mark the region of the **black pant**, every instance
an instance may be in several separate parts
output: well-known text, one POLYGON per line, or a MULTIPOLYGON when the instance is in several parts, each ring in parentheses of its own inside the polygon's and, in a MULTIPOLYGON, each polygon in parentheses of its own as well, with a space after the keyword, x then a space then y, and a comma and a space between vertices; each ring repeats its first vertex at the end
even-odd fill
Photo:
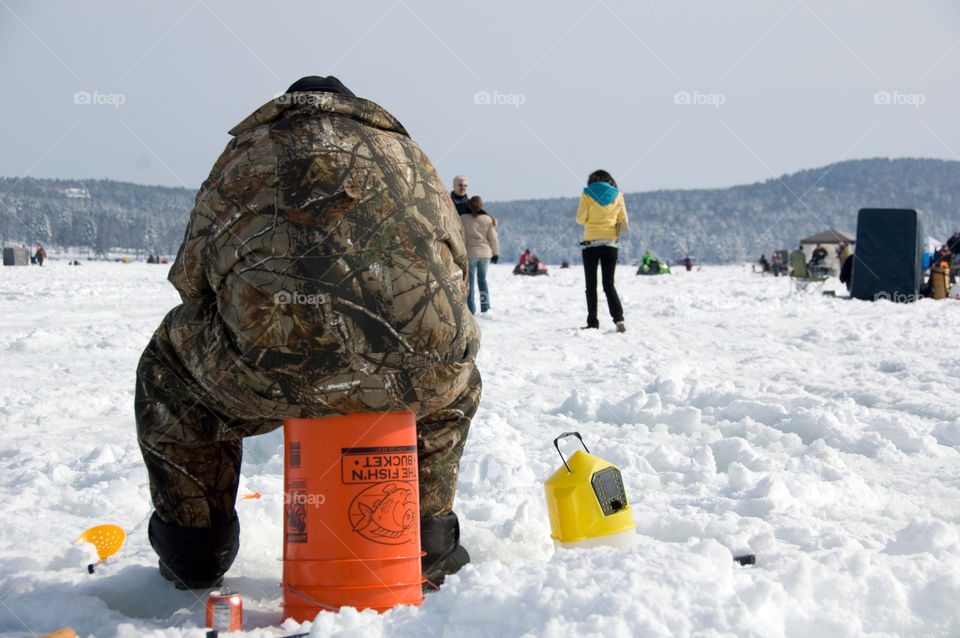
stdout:
POLYGON ((582 249, 582 253, 586 284, 586 293, 588 314, 587 323, 588 327, 600 327, 597 315, 597 266, 600 265, 602 281, 602 287, 606 297, 609 311, 614 322, 619 322, 624 320, 622 307, 614 285, 615 270, 618 259, 618 249, 611 246, 595 246, 582 249))

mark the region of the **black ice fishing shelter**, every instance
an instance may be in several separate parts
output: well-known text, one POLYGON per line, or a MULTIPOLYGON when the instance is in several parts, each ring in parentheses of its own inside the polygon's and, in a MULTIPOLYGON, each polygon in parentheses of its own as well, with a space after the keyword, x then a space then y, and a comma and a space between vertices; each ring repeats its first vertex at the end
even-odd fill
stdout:
POLYGON ((853 262, 851 292, 851 297, 867 300, 887 299, 895 301, 913 301, 918 298, 922 282, 923 264, 923 233, 921 212, 911 209, 861 209, 858 214, 856 237, 856 250, 853 262))

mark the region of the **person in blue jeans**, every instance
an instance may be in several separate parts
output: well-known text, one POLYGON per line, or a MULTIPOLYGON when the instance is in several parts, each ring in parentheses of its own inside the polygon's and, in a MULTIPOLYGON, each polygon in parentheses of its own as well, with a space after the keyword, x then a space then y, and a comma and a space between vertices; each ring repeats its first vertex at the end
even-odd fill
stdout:
POLYGON ((586 329, 599 329, 597 306, 597 269, 599 264, 601 272, 602 287, 606 297, 609 312, 618 332, 625 332, 623 309, 614 285, 614 279, 619 247, 619 234, 628 221, 622 193, 618 190, 615 180, 606 170, 596 170, 588 178, 588 185, 583 191, 575 220, 585 228, 584 239, 581 243, 586 285, 586 295, 588 312, 586 329))
POLYGON ((498 262, 499 250, 498 238, 493 219, 483 209, 482 199, 478 196, 472 196, 469 201, 469 211, 460 216, 464 229, 464 236, 467 252, 469 268, 469 282, 468 307, 471 313, 476 314, 475 289, 479 288, 480 308, 481 312, 487 312, 491 306, 486 276, 488 264, 498 262))

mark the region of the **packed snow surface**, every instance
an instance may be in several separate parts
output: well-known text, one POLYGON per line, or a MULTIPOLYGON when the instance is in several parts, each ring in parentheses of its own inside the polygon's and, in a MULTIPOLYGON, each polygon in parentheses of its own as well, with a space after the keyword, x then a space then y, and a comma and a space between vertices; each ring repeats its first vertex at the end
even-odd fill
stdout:
MULTIPOLYGON (((243 547, 225 582, 243 595, 245 635, 275 637, 309 631, 312 636, 495 636, 742 636, 800 637, 960 636, 960 366, 959 302, 952 300, 898 304, 849 300, 836 281, 837 297, 792 290, 789 279, 757 275, 742 266, 711 267, 641 278, 626 264, 617 272, 628 332, 617 334, 600 295, 601 330, 585 330, 583 270, 551 268, 550 277, 513 277, 510 264, 490 269, 492 311, 478 318, 484 336, 479 361, 485 387, 463 459, 456 508, 473 562, 417 607, 321 614, 313 624, 281 623, 283 488, 282 432, 247 440, 240 494, 262 493, 262 498, 238 501, 243 547), (562 464, 552 439, 567 431, 580 431, 591 453, 620 467, 636 525, 637 542, 630 548, 554 549, 542 483, 562 464), (756 566, 739 566, 733 556, 756 554, 756 566)), ((205 593, 178 591, 160 577, 145 532, 151 506, 146 476, 135 438, 133 408, 135 370, 140 353, 164 314, 179 301, 163 266, 91 262, 75 268, 53 260, 42 267, 0 268, 0 428, 0 636, 19 637, 72 626, 82 636, 203 636, 205 593), (129 535, 121 551, 90 575, 85 566, 96 558, 91 545, 74 541, 82 531, 101 522, 119 524, 129 535)), ((566 437, 560 448, 572 455, 579 443, 566 437)))

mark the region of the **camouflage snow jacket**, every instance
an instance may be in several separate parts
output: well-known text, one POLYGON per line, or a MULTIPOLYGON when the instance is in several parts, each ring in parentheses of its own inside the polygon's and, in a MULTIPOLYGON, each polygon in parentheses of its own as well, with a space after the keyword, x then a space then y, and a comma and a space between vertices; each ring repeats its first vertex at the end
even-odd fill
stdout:
POLYGON ((198 382, 223 401, 242 403, 242 412, 277 418, 322 416, 360 412, 410 409, 420 416, 445 407, 465 390, 479 343, 479 331, 465 303, 468 288, 466 251, 457 212, 429 160, 394 117, 372 101, 330 93, 294 93, 269 101, 230 131, 233 136, 198 193, 183 244, 168 276, 186 305, 200 304, 211 321, 168 325, 171 344, 198 382))

